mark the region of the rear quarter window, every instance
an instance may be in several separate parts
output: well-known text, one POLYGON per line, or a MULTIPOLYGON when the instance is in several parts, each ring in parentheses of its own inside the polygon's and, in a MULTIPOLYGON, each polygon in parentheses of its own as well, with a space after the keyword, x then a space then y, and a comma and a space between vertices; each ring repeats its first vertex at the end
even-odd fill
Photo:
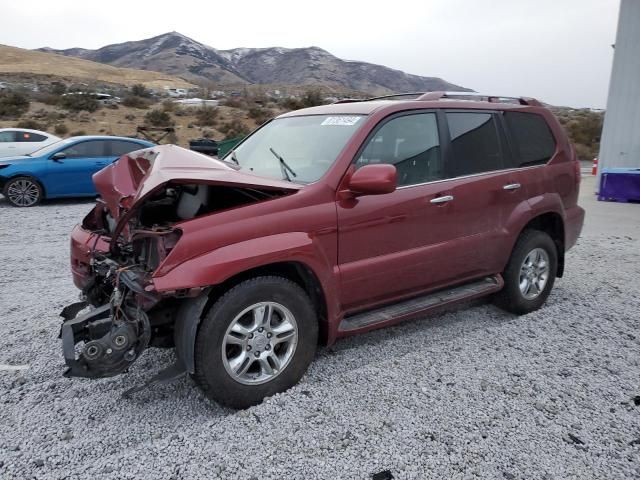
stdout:
POLYGON ((505 112, 504 115, 507 127, 514 144, 514 161, 517 167, 522 167, 546 164, 554 154, 556 147, 555 140, 551 131, 545 120, 542 116, 536 114, 519 112, 505 112))
POLYGON ((138 150, 145 148, 145 146, 137 143, 128 141, 120 140, 109 141, 110 145, 110 154, 119 157, 125 154, 127 154, 133 151, 138 150))
POLYGON ((28 132, 16 132, 17 142, 41 142, 46 140, 47 138, 46 136, 34 133, 28 132))

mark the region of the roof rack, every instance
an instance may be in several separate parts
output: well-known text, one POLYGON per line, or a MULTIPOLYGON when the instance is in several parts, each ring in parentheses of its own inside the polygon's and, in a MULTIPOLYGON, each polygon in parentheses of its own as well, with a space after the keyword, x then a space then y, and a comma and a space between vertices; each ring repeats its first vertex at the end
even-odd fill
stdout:
POLYGON ((515 97, 499 95, 491 95, 474 92, 458 91, 434 91, 430 92, 416 92, 393 94, 362 99, 345 99, 334 102, 334 104, 350 103, 389 99, 399 97, 415 96, 417 101, 434 101, 444 99, 461 100, 484 101, 492 103, 517 103, 521 105, 536 106, 543 106, 538 100, 528 97, 515 97))
POLYGON ((351 103, 368 101, 372 101, 386 99, 400 97, 413 96, 418 97, 423 95, 428 92, 410 92, 406 93, 402 93, 379 96, 362 99, 358 99, 350 98, 340 100, 333 102, 334 104, 351 103))
POLYGON ((444 91, 438 91, 434 92, 428 92, 420 96, 417 100, 422 101, 432 101, 446 98, 451 99, 468 100, 470 96, 472 100, 481 101, 486 101, 492 103, 517 103, 521 105, 536 106, 542 106, 542 104, 536 99, 528 97, 516 97, 500 95, 490 95, 476 92, 444 91))

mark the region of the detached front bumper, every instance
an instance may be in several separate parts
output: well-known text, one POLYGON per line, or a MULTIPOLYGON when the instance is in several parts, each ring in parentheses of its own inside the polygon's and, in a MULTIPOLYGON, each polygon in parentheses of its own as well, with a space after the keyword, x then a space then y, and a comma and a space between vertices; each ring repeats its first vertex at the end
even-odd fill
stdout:
POLYGON ((68 367, 65 376, 96 378, 113 376, 123 372, 133 363, 148 346, 151 338, 151 326, 147 315, 141 306, 139 295, 146 296, 148 301, 154 301, 150 294, 145 293, 135 272, 123 270, 117 274, 116 288, 112 292, 109 302, 97 307, 86 313, 78 315, 88 304, 84 302, 68 305, 60 314, 65 320, 62 325, 60 333, 65 361, 68 367))

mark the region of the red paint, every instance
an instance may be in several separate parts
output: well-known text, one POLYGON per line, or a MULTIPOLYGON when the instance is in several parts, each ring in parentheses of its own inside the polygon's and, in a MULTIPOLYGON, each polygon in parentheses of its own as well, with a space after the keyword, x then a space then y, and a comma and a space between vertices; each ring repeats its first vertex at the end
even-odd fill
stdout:
MULTIPOLYGON (((218 185, 247 186, 278 189, 290 193, 282 197, 214 213, 175 224, 183 235, 151 277, 151 289, 169 295, 178 290, 216 285, 247 270, 279 262, 296 262, 307 267, 316 276, 326 300, 328 343, 342 335, 338 327, 345 314, 388 303, 483 276, 497 274, 503 271, 518 236, 527 223, 541 214, 555 213, 563 222, 565 249, 576 243, 585 213, 577 204, 579 176, 575 154, 556 118, 541 106, 436 100, 350 103, 325 106, 289 113, 284 116, 311 114, 365 114, 366 119, 324 177, 312 184, 302 185, 255 176, 220 161, 171 146, 149 148, 142 159, 125 157, 93 177, 114 218, 121 217, 117 232, 124 230, 123 222, 136 212, 134 207, 169 181, 186 182, 198 181, 218 185), (474 175, 395 189, 395 166, 371 165, 355 172, 351 165, 365 139, 381 120, 394 113, 411 110, 432 110, 438 109, 505 110, 537 113, 545 118, 556 139, 557 151, 546 165, 474 175), (455 202, 433 205, 432 198, 453 194, 455 202), (503 185, 520 182, 522 188, 508 192, 503 185), (375 191, 391 193, 366 195, 375 191)), ((88 265, 97 235, 77 226, 72 233, 71 254, 74 283, 82 289, 90 275, 88 265)), ((99 237, 94 249, 107 252, 109 238, 99 237)))

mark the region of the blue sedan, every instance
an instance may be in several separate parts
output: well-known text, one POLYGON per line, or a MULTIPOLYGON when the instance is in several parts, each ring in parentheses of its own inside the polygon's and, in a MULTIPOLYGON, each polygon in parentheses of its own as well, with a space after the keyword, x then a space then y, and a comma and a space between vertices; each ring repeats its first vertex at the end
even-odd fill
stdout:
POLYGON ((35 205, 45 198, 94 196, 97 194, 92 179, 92 175, 125 154, 137 150, 154 146, 154 144, 144 140, 125 137, 103 136, 79 136, 66 139, 47 146, 28 155, 0 159, 0 190, 12 206, 27 207, 35 205))

